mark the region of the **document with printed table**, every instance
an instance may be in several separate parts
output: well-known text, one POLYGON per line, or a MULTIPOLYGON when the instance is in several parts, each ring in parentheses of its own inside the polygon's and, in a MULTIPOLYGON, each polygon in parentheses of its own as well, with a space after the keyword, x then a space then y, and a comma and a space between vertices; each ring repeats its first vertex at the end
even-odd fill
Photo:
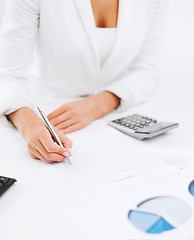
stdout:
POLYGON ((65 161, 61 163, 54 163, 46 166, 41 179, 46 183, 48 180, 48 189, 49 191, 51 179, 50 178, 60 181, 60 191, 65 193, 68 189, 79 197, 91 197, 94 195, 104 192, 113 192, 119 190, 126 189, 142 183, 162 178, 163 178, 179 170, 177 166, 171 166, 167 164, 160 159, 148 153, 144 150, 138 149, 123 138, 122 143, 118 147, 118 139, 115 137, 110 140, 109 134, 104 134, 102 139, 102 134, 95 133, 95 139, 92 144, 90 144, 88 149, 85 143, 88 142, 88 136, 86 135, 82 137, 82 141, 78 143, 74 142, 73 155, 71 159, 73 165, 70 165, 65 161))

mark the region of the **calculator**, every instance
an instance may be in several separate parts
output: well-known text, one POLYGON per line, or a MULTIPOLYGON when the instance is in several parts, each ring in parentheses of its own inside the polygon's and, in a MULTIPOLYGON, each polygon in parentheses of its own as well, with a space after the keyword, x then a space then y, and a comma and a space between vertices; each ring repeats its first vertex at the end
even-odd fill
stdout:
POLYGON ((140 140, 148 139, 157 136, 166 132, 179 126, 179 124, 177 123, 159 121, 150 117, 145 116, 140 114, 135 114, 116 119, 109 122, 107 124, 115 128, 120 131, 125 133, 140 140))

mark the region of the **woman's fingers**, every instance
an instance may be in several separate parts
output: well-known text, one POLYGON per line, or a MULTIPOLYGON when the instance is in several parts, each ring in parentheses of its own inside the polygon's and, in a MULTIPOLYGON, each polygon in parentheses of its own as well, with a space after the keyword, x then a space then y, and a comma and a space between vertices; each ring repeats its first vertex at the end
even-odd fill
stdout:
MULTIPOLYGON (((34 146, 33 144, 33 148, 37 150, 44 158, 45 161, 45 159, 50 162, 57 161, 55 162, 60 162, 65 160, 65 156, 55 152, 49 152, 44 148, 43 144, 39 141, 38 140, 34 146)), ((63 151, 64 154, 67 151, 63 151)), ((43 160, 42 158, 41 160, 43 160)))
POLYGON ((54 161, 50 161, 43 156, 38 150, 31 146, 29 146, 29 153, 31 157, 35 159, 39 159, 45 162, 46 163, 50 163, 54 161))
POLYGON ((52 138, 50 133, 46 127, 42 127, 39 129, 38 136, 36 133, 35 137, 32 138, 28 145, 29 151, 34 154, 39 158, 44 161, 51 162, 55 162, 53 161, 59 162, 64 161, 66 157, 68 157, 71 155, 69 149, 72 145, 72 143, 62 132, 61 134, 59 130, 58 134, 60 134, 59 138, 63 141, 62 142, 67 148, 61 146, 54 142, 52 138), (40 154, 36 155, 37 151, 36 154, 33 149, 36 149, 39 153, 40 154))
POLYGON ((64 153, 66 149, 63 147, 54 142, 49 131, 48 132, 47 128, 44 134, 40 134, 39 139, 42 144, 48 153, 57 153, 63 155, 63 153, 64 153))
POLYGON ((32 151, 28 149, 28 151, 30 155, 33 159, 38 159, 38 158, 32 151))
MULTIPOLYGON (((57 151, 47 151, 44 147, 44 145, 40 142, 39 148, 38 148, 40 153, 44 156, 47 160, 52 161, 60 162, 65 160, 65 157, 67 157, 66 153, 66 149, 62 148, 63 149, 60 154, 59 150, 57 153, 57 151)), ((61 147, 55 143, 53 144, 56 145, 57 147, 61 147)), ((54 150, 54 148, 52 149, 54 150)))
POLYGON ((67 137, 66 136, 61 130, 57 130, 55 127, 56 132, 58 135, 63 145, 66 149, 71 149, 73 144, 71 140, 67 137))
POLYGON ((56 126, 65 121, 72 119, 72 115, 71 112, 66 112, 64 113, 63 113, 55 117, 50 120, 51 124, 56 127, 56 126))
POLYGON ((77 123, 73 125, 68 127, 66 129, 60 130, 65 134, 72 133, 72 132, 83 129, 86 125, 82 123, 77 123))
POLYGON ((57 128, 57 129, 61 130, 66 128, 74 124, 78 123, 79 122, 74 119, 70 119, 61 123, 56 126, 57 128))
POLYGON ((50 121, 55 118, 62 114, 63 113, 67 110, 66 107, 65 103, 64 105, 63 105, 48 115, 47 117, 49 120, 50 121))

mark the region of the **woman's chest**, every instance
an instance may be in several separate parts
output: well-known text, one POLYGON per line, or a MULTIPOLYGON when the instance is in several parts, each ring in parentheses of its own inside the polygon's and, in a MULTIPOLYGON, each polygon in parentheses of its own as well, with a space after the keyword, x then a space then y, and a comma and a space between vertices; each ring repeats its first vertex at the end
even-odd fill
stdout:
POLYGON ((95 23, 96 27, 101 28, 113 28, 117 27, 118 14, 119 8, 119 0, 105 0, 107 1, 101 0, 91 0, 91 5, 95 21, 95 23))

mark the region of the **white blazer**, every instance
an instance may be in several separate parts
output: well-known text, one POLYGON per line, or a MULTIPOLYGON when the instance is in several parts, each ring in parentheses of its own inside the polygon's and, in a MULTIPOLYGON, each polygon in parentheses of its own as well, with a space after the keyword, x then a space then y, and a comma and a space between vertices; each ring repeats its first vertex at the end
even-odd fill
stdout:
POLYGON ((24 106, 33 108, 33 104, 31 100, 29 91, 33 91, 37 94, 46 94, 52 97, 73 98, 94 94, 106 90, 115 94, 121 98, 120 110, 125 110, 130 107, 143 101, 154 93, 158 80, 158 58, 163 42, 163 28, 168 0, 120 0, 116 38, 113 47, 109 56, 105 63, 101 66, 96 33, 96 27, 90 0, 7 0, 6 13, 2 25, 0 45, 0 116, 4 121, 6 115, 24 106), (36 47, 35 54, 33 54, 34 45, 36 47))

